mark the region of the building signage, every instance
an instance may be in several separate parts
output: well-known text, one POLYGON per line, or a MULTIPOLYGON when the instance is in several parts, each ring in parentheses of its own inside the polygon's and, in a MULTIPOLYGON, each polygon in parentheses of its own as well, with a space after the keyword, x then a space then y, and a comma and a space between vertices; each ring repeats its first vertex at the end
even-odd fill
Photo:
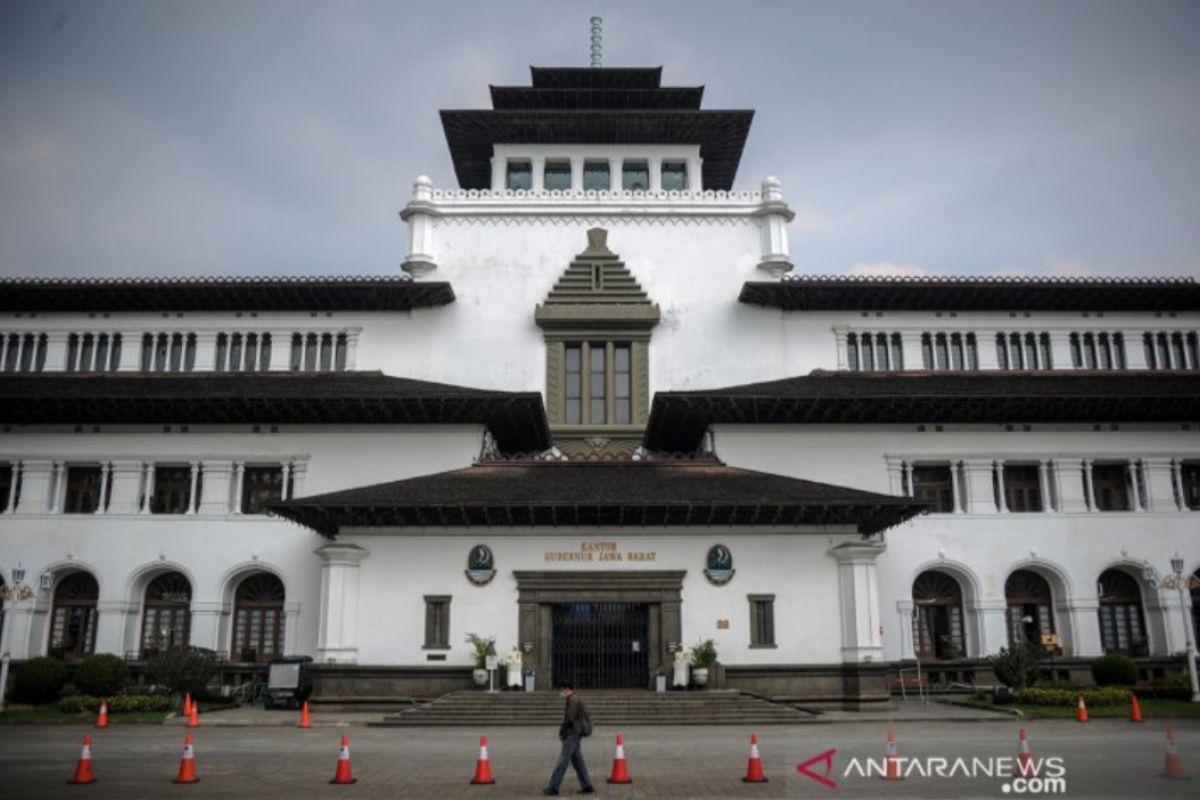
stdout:
POLYGON ((633 550, 622 550, 619 542, 603 540, 584 540, 576 550, 546 551, 544 557, 546 562, 655 562, 657 555, 656 551, 633 550))
POLYGON ((485 545, 477 545, 471 549, 469 554, 466 575, 473 584, 483 586, 490 582, 495 575, 494 558, 491 549, 485 545))

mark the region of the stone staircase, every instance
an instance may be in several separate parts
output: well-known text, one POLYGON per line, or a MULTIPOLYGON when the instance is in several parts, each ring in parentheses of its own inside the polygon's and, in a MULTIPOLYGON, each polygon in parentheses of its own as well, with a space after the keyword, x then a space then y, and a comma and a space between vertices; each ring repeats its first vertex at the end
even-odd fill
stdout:
MULTIPOLYGON (((656 693, 647 691, 579 691, 596 726, 660 725, 729 725, 795 724, 817 720, 814 714, 734 690, 656 693)), ((448 694, 429 702, 385 716, 380 726, 555 726, 562 720, 564 700, 553 692, 513 693, 490 693, 479 691, 463 691, 448 694)))

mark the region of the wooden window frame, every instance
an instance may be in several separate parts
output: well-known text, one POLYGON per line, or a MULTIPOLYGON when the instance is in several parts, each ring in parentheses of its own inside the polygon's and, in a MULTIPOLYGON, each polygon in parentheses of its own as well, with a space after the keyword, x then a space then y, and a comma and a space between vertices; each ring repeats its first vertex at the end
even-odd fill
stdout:
POLYGON ((750 639, 749 648, 754 649, 774 649, 778 647, 775 626, 774 615, 775 594, 753 594, 747 596, 749 604, 750 620, 750 639))
POLYGON ((423 599, 425 604, 424 650, 451 650, 450 639, 450 633, 451 623, 450 610, 452 595, 425 595, 423 599), (439 614, 441 615, 440 623, 441 635, 437 636, 438 631, 434 616, 439 614))

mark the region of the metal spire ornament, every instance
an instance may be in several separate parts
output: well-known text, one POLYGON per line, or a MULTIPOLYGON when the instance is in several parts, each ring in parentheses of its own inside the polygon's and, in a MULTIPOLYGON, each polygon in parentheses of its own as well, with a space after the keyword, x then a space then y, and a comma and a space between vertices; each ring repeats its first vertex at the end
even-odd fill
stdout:
POLYGON ((593 16, 590 20, 590 66, 593 68, 598 68, 602 66, 602 18, 598 16, 593 16))

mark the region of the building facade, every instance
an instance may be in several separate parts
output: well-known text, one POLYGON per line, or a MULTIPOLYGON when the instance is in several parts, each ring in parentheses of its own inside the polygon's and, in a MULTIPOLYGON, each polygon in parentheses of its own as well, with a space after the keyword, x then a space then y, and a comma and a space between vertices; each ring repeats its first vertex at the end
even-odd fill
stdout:
POLYGON ((542 688, 561 676, 595 688, 648 686, 679 648, 713 638, 720 658, 713 682, 782 697, 856 704, 887 699, 889 671, 918 658, 937 682, 969 681, 984 657, 1019 641, 1046 644, 1066 671, 1105 651, 1131 652, 1150 672, 1179 667, 1194 603, 1160 584, 1178 553, 1189 575, 1200 567, 1200 286, 1190 280, 888 279, 792 276, 786 199, 772 177, 752 191, 732 188, 753 112, 703 109, 701 87, 662 87, 660 69, 533 69, 531 87, 492 86, 493 109, 441 112, 459 187, 440 189, 421 176, 401 214, 409 242, 398 277, 22 281, 0 283, 0 569, 9 583, 16 568, 37 591, 5 607, 6 642, 14 658, 113 651, 139 664, 162 648, 185 643, 219 651, 236 674, 284 653, 312 655, 325 696, 431 695, 472 685, 468 632, 520 649, 542 688))

